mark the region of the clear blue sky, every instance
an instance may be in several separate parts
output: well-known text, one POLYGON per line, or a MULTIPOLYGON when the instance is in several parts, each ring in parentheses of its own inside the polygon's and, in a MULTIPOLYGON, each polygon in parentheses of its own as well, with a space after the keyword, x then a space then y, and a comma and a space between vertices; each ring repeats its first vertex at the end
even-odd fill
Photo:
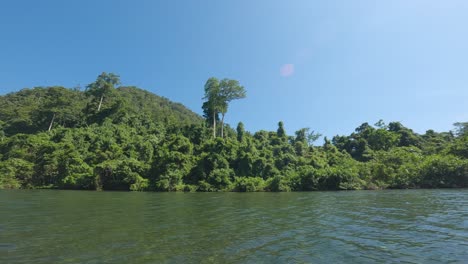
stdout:
POLYGON ((183 1, 179 0, 142 1, 92 0, 69 1, 59 0, 4 0, 0 8, 0 94, 28 87, 58 85, 73 87, 79 84, 83 87, 94 80, 102 71, 118 73, 124 85, 134 85, 184 104, 197 113, 201 113, 204 82, 210 77, 238 79, 245 87, 249 97, 232 103, 226 117, 228 123, 234 126, 242 120, 249 131, 276 130, 278 121, 282 120, 289 135, 301 127, 308 127, 325 135, 348 134, 363 122, 398 121, 420 133, 432 128, 438 131, 449 131, 455 121, 468 121, 468 0, 444 0, 330 1, 216 0, 183 1))

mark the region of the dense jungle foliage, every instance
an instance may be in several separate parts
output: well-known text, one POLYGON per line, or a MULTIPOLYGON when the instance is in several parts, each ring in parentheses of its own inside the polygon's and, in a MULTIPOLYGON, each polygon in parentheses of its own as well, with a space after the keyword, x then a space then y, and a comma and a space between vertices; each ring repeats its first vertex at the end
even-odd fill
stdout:
POLYGON ((205 87, 204 119, 181 105, 134 87, 119 86, 118 75, 103 73, 82 92, 80 88, 69 89, 62 87, 38 87, 0 96, 0 188, 47 188, 103 190, 165 191, 294 191, 402 188, 468 187, 468 122, 455 124, 454 131, 440 133, 430 130, 420 135, 398 122, 385 123, 380 121, 374 125, 362 124, 350 135, 325 138, 322 146, 313 144, 320 135, 305 128, 288 135, 282 122, 279 122, 277 131, 259 131, 252 133, 245 131, 242 122, 234 129, 223 123, 229 101, 246 97, 246 92, 237 81, 209 79, 205 87))

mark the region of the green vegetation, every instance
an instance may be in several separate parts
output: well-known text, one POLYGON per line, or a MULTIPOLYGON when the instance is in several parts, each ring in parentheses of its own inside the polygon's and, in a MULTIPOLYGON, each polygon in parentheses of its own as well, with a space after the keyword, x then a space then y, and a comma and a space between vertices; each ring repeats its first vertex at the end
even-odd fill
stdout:
POLYGON ((205 116, 208 120, 212 120, 213 128, 213 137, 216 138, 216 124, 219 119, 219 112, 222 116, 221 121, 221 137, 224 137, 224 118, 228 108, 228 103, 233 100, 238 99, 245 98, 246 94, 245 89, 235 80, 224 79, 220 81, 217 79, 212 77, 206 82, 205 87, 205 97, 204 97, 207 101, 203 103, 202 107, 204 111, 205 116))
POLYGON ((134 87, 119 87, 119 76, 103 73, 83 91, 58 87, 26 89, 0 97, 0 188, 43 188, 150 191, 286 191, 341 190, 395 188, 423 188, 468 187, 468 122, 455 123, 455 132, 437 132, 430 130, 421 136, 398 122, 385 123, 381 121, 372 126, 367 123, 361 125, 350 135, 325 138, 322 146, 312 145, 321 135, 305 127, 288 136, 283 122, 279 122, 277 131, 248 132, 240 122, 235 130, 224 123, 229 101, 246 97, 245 89, 235 80, 210 78, 205 85, 204 119, 181 105, 134 87))

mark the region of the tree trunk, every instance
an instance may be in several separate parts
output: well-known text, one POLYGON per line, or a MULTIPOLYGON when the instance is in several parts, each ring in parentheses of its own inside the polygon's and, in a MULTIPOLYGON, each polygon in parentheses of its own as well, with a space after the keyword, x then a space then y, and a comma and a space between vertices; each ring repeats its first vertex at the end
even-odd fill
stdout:
POLYGON ((221 126, 221 137, 224 138, 224 115, 226 114, 222 113, 221 126))
POLYGON ((103 100, 103 94, 100 99, 100 102, 98 106, 98 110, 97 111, 99 112, 101 108, 103 100))
POLYGON ((213 112, 213 136, 215 139, 216 135, 216 114, 214 110, 213 112))
POLYGON ((49 132, 52 128, 54 122, 55 116, 57 114, 54 113, 49 126, 48 130, 49 132))

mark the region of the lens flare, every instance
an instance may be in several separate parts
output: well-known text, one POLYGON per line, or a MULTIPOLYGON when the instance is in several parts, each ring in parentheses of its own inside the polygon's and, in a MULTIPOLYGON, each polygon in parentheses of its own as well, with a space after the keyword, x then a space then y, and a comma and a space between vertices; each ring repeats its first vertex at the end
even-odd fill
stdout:
POLYGON ((288 77, 294 74, 294 64, 284 64, 280 69, 280 75, 284 77, 288 77))

